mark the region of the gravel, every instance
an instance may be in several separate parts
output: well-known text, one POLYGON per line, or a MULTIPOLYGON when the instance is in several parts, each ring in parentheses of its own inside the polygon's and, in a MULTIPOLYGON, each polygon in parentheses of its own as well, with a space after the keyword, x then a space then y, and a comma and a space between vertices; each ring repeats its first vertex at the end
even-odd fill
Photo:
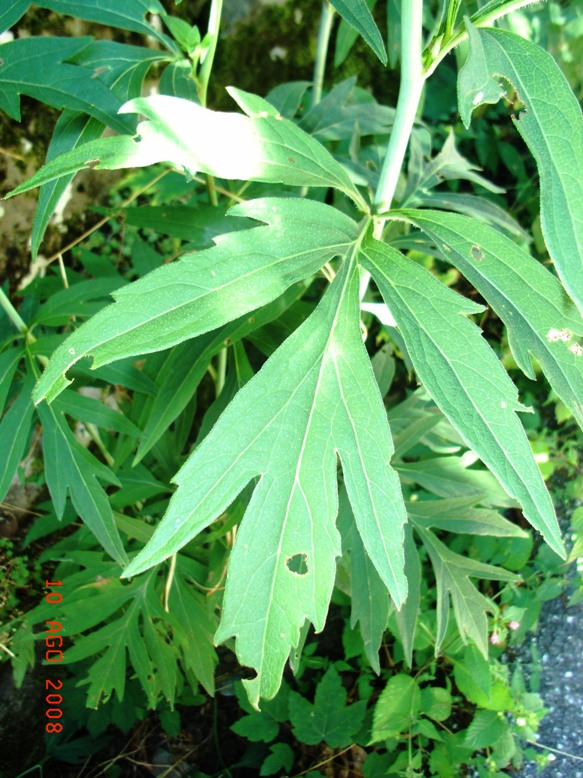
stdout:
MULTIPOLYGON (((583 603, 569 608, 563 597, 544 603, 537 634, 522 646, 517 659, 527 676, 533 648, 537 648, 541 663, 541 679, 538 691, 550 712, 544 717, 537 734, 537 742, 555 750, 550 752, 553 759, 543 771, 538 771, 535 763, 528 763, 514 776, 520 778, 583 778, 583 603)), ((565 536, 568 530, 568 521, 559 519, 565 536)))
POLYGON ((539 690, 545 705, 550 711, 541 723, 537 736, 538 742, 558 751, 562 751, 574 756, 551 752, 555 759, 540 773, 534 763, 528 764, 517 774, 517 778, 534 778, 539 775, 545 778, 583 778, 583 604, 569 609, 560 598, 545 604, 538 632, 531 642, 538 649, 541 659, 541 682, 539 690))

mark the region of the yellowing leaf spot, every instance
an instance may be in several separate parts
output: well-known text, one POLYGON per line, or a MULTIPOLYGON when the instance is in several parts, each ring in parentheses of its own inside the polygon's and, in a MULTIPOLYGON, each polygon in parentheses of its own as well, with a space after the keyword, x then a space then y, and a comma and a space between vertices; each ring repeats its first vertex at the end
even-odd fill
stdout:
POLYGON ((548 332, 546 336, 549 342, 569 342, 572 338, 572 332, 566 328, 560 330, 555 328, 551 328, 548 332))
POLYGON ((482 100, 484 96, 484 95, 483 91, 479 91, 475 96, 472 102, 473 105, 475 106, 479 105, 482 100))
POLYGON ((580 344, 576 343, 574 343, 570 346, 569 347, 569 351, 570 351, 574 354, 579 357, 583 356, 583 348, 580 344))

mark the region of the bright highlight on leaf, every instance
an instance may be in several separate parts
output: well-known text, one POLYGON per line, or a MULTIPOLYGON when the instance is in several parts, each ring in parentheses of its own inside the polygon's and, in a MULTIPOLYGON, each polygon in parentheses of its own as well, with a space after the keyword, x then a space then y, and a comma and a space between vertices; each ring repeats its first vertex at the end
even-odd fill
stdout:
POLYGON ((175 479, 179 486, 165 517, 148 545, 127 567, 123 576, 133 576, 168 558, 213 521, 255 476, 261 476, 238 532, 229 567, 221 625, 215 639, 220 642, 235 635, 240 662, 257 670, 257 678, 245 682, 252 704, 257 705, 260 697, 272 698, 279 688, 282 670, 292 648, 298 645, 300 630, 308 618, 319 631, 323 628, 334 583, 336 560, 340 555, 340 535, 335 525, 338 508, 336 473, 339 455, 347 491, 362 542, 383 583, 399 608, 408 591, 403 571, 402 526, 406 517, 397 476, 389 464, 393 449, 386 415, 360 333, 358 275, 353 255, 345 262, 313 315, 285 341, 257 375, 238 394, 175 479), (300 574, 288 567, 288 560, 300 557, 306 563, 300 574))
MULTIPOLYGON (((101 139, 86 144, 51 161, 26 182, 12 191, 9 197, 86 167, 94 169, 117 169, 127 167, 143 167, 164 161, 191 175, 201 172, 223 178, 281 183, 296 186, 339 188, 365 208, 361 195, 345 170, 320 143, 291 122, 274 113, 259 116, 214 112, 188 100, 162 95, 130 100, 121 109, 121 113, 141 113, 149 120, 139 123, 136 137, 122 136, 101 139)), ((239 102, 244 102, 246 92, 232 90, 239 102)))

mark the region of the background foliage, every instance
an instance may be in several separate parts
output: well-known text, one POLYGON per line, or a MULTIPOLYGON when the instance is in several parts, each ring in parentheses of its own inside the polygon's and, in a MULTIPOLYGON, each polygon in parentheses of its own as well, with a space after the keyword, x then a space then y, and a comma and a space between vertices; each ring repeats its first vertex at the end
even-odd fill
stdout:
MULTIPOLYGON (((567 477, 557 496, 564 502, 582 496, 575 428, 581 416, 581 316, 549 269, 549 251, 570 294, 580 302, 581 272, 575 253, 583 177, 573 172, 583 143, 580 110, 554 62, 533 45, 547 46, 580 95, 581 8, 552 3, 502 18, 496 31, 476 29, 503 2, 424 4, 425 66, 464 29, 463 12, 473 13, 469 55, 458 82, 462 123, 456 118, 454 58, 445 59, 427 86, 421 114, 412 126, 408 158, 381 234, 367 232, 387 144, 398 115, 349 77, 335 77, 368 47, 383 64, 400 65, 399 4, 364 4, 333 3, 342 19, 333 31, 325 91, 316 99, 326 46, 319 38, 315 79, 278 84, 262 98, 232 87, 228 91, 243 113, 213 113, 206 108, 218 31, 220 3, 212 3, 206 35, 181 8, 136 0, 123 6, 61 0, 34 6, 91 23, 93 36, 24 37, 29 2, 9 2, 0 19, 16 36, 2 44, 0 106, 13 121, 20 120, 20 99, 37 99, 61 111, 43 168, 17 191, 41 185, 31 233, 32 276, 0 314, 0 379, 3 500, 15 479, 37 485, 41 498, 22 545, 37 561, 26 566, 6 540, 3 642, 18 685, 33 665, 47 619, 64 624, 68 693, 63 703, 64 733, 47 737, 46 763, 76 763, 94 747, 116 752, 119 733, 162 730, 194 774, 326 774, 326 764, 366 775, 458 775, 471 764, 484 776, 521 763, 544 712, 535 681, 510 668, 502 652, 535 628, 542 601, 562 593, 564 565, 550 548, 536 544, 520 510, 559 553, 561 541, 543 478, 567 477), (40 252, 53 213, 78 169, 141 167, 118 180, 105 204, 94 205, 99 226, 48 258, 40 252), (246 739, 204 749, 192 716, 246 739), (32 606, 43 578, 65 581, 63 603, 32 606), (543 173, 540 216, 535 165, 520 145, 509 112, 543 173), (552 110, 539 90, 533 63, 553 86, 552 110), (503 72, 505 99, 484 72, 503 72), (291 528, 264 519, 280 515, 287 500, 291 528), (515 413, 523 404, 535 409, 523 418, 527 439, 515 413), (343 463, 338 479, 331 438, 343 463), (140 97, 152 81, 161 95, 140 97), (195 744, 190 753, 183 739, 190 730, 195 744), (367 286, 356 261, 374 278, 367 286), (130 581, 119 577, 131 559, 130 581)), ((325 7, 321 27, 334 19, 325 7)))

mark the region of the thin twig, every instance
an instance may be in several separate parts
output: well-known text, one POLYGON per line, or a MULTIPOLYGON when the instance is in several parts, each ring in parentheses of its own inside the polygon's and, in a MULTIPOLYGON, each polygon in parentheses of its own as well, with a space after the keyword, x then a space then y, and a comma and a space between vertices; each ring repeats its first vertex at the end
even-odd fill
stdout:
POLYGON ((298 777, 304 775, 309 771, 317 769, 324 765, 329 763, 341 756, 352 748, 354 744, 349 745, 349 746, 338 752, 336 752, 329 757, 322 761, 314 765, 313 765, 299 773, 296 773, 292 778, 300 778, 298 777))
POLYGON ((549 746, 536 741, 530 740, 526 740, 530 745, 547 750, 554 753, 579 761, 583 761, 583 757, 558 749, 549 746))
POLYGON ((47 266, 57 259, 63 254, 73 248, 103 226, 110 220, 116 216, 121 212, 136 199, 171 171, 171 169, 166 169, 149 182, 148 184, 136 192, 111 213, 101 219, 94 225, 81 235, 44 261, 44 265, 47 266))

